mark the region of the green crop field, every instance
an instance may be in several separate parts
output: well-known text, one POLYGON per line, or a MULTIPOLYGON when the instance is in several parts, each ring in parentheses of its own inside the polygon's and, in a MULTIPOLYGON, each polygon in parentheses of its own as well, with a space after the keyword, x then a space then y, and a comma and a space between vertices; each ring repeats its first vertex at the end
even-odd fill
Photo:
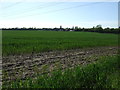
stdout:
MULTIPOLYGON (((83 55, 79 54, 75 54, 70 58, 67 56, 63 58, 55 58, 50 59, 51 57, 52 56, 47 56, 47 60, 45 56, 44 58, 37 60, 40 62, 37 67, 30 65, 27 64, 29 63, 21 63, 29 60, 32 64, 35 59, 31 58, 31 57, 26 60, 26 59, 25 57, 14 59, 10 56, 8 55, 30 54, 33 53, 45 52, 50 53, 47 51, 61 50, 78 49, 83 48, 87 48, 92 47, 90 48, 97 49, 93 47, 103 47, 114 46, 118 46, 118 34, 109 34, 90 32, 75 32, 55 31, 36 31, 38 30, 32 31, 21 31, 9 30, 11 31, 5 30, 7 31, 2 31, 2 53, 4 57, 3 59, 4 63, 3 68, 4 71, 3 76, 6 77, 8 76, 9 79, 10 75, 5 74, 5 73, 11 74, 9 73, 13 71, 15 70, 12 66, 16 65, 16 67, 14 67, 19 69, 15 72, 19 74, 24 72, 29 74, 29 70, 33 70, 33 68, 36 68, 36 79, 34 78, 28 77, 26 75, 25 80, 20 79, 23 77, 17 76, 17 78, 12 82, 7 82, 5 79, 3 83, 3 88, 63 88, 67 87, 76 88, 120 88, 119 81, 120 80, 119 75, 119 65, 120 63, 117 56, 119 56, 114 51, 115 50, 109 48, 108 52, 105 53, 107 54, 100 54, 101 52, 98 54, 97 59, 93 59, 94 57, 95 52, 92 53, 88 52, 89 55, 90 53, 90 59, 87 54, 87 53, 83 55), (82 57, 78 57, 80 62, 87 61, 89 58, 91 63, 86 63, 86 65, 82 66, 82 64, 78 64, 73 67, 72 69, 68 68, 64 69, 65 70, 56 69, 56 71, 50 71, 51 75, 45 74, 41 75, 38 71, 42 64, 43 66, 47 64, 49 66, 57 63, 57 61, 56 61, 52 59, 57 59, 60 61, 63 59, 64 63, 66 61, 66 64, 63 65, 66 65, 67 67, 67 63, 75 64, 73 62, 77 59, 77 55, 82 57), (109 51, 109 50, 113 50, 112 54, 108 55, 109 51), (22 72, 21 70, 25 67, 26 71, 22 72), (8 67, 12 71, 8 72, 10 71, 7 69, 8 67), (70 63, 69 59, 73 59, 70 63), (23 61, 22 60, 22 58, 25 58, 23 61), (4 58, 7 56, 8 56, 8 58, 4 58), (29 69, 27 73, 27 69, 27 68, 29 69), (22 67, 22 64, 23 64, 24 67, 22 67), (109 56, 104 56, 107 55, 109 56), (98 61, 93 61, 96 60, 98 61)), ((62 64, 58 63, 61 67, 62 64)), ((65 53, 66 55, 70 53, 65 53)), ((34 64, 36 65, 38 62, 34 64)), ((13 76, 15 75, 10 74, 13 76)), ((74 50, 77 51, 79 50, 74 50)), ((38 56, 37 59, 39 58, 38 56)))
POLYGON ((2 45, 3 45, 2 49, 3 55, 12 55, 17 54, 32 53, 32 52, 36 53, 45 51, 60 50, 75 49, 91 47, 108 46, 117 46, 118 42, 118 35, 114 34, 103 34, 99 33, 85 32, 74 32, 52 31, 2 31, 2 41, 3 39, 2 45))

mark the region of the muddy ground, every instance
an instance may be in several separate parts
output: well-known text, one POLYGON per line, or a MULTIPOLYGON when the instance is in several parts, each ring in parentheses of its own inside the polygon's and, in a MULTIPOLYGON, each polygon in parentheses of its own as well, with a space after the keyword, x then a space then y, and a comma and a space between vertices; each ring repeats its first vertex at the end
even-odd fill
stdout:
POLYGON ((118 47, 96 47, 98 48, 93 48, 79 49, 73 50, 55 51, 46 52, 34 54, 19 55, 2 57, 4 58, 2 60, 3 66, 2 64, 3 76, 3 82, 12 81, 19 79, 25 80, 28 77, 34 77, 37 73, 41 74, 48 73, 59 68, 64 69, 69 67, 73 67, 79 65, 86 65, 93 62, 98 60, 99 56, 109 56, 116 55, 118 52, 118 47))

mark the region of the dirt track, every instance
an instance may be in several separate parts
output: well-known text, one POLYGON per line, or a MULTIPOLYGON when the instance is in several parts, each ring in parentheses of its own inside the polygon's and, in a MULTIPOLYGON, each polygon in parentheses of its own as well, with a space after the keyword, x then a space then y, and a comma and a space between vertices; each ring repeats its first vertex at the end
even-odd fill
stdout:
POLYGON ((118 47, 98 47, 100 48, 95 48, 79 49, 73 50, 55 51, 47 52, 35 54, 23 55, 19 55, 13 56, 3 57, 2 61, 3 63, 3 81, 9 81, 19 79, 26 79, 26 77, 32 77, 37 73, 47 73, 55 69, 59 68, 63 69, 67 67, 73 67, 77 65, 85 65, 95 61, 98 59, 98 56, 107 56, 116 55, 118 52, 118 47))

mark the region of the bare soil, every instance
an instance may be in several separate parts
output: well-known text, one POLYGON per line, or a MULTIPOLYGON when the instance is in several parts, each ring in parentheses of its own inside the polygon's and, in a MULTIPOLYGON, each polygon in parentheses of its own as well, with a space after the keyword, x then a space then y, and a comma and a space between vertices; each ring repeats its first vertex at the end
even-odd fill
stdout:
POLYGON ((3 78, 3 82, 12 81, 19 79, 24 80, 28 77, 34 77, 37 73, 41 74, 48 73, 55 70, 59 68, 64 69, 70 67, 68 68, 74 67, 78 65, 86 65, 90 63, 94 62, 98 60, 99 56, 108 56, 117 55, 118 53, 118 47, 97 47, 95 48, 77 49, 73 50, 55 51, 46 52, 34 54, 17 55, 11 56, 6 56, 2 58, 2 62, 3 78))

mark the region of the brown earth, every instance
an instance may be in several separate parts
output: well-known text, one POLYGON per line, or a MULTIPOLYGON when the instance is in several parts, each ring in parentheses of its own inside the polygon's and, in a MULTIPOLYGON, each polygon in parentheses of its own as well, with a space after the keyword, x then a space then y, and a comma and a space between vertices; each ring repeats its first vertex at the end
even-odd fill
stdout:
POLYGON ((59 68, 64 69, 69 67, 73 67, 79 65, 86 65, 90 63, 98 60, 99 56, 109 56, 116 55, 118 52, 118 47, 98 47, 94 48, 90 48, 82 49, 71 50, 57 51, 45 52, 36 54, 20 55, 11 56, 3 57, 2 60, 3 80, 3 82, 11 81, 15 80, 20 79, 24 80, 25 79, 28 77, 34 77, 37 73, 41 74, 48 73, 59 68))

